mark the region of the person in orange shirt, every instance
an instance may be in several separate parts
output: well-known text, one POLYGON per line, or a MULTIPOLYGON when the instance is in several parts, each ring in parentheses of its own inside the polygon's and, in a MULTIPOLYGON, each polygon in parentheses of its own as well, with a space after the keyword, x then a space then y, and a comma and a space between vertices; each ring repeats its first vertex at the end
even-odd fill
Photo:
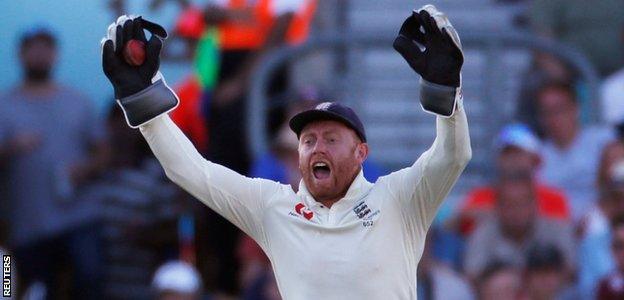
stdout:
MULTIPOLYGON (((286 45, 295 45, 305 41, 308 35, 309 27, 315 12, 316 0, 214 0, 204 10, 204 20, 208 26, 217 26, 218 32, 220 65, 217 83, 209 103, 208 127, 212 133, 219 133, 210 135, 207 156, 211 161, 225 166, 243 175, 248 175, 251 162, 250 152, 248 147, 246 111, 248 92, 253 72, 263 57, 271 50, 286 45)), ((224 219, 214 213, 209 215, 208 226, 213 234, 211 238, 217 259, 217 289, 228 294, 236 294, 239 288, 236 282, 239 264, 234 254, 240 231, 224 219)), ((288 66, 283 66, 277 70, 269 81, 268 91, 270 96, 279 94, 288 88, 288 66)), ((274 134, 285 119, 285 106, 270 104, 268 129, 274 134)))
MULTIPOLYGON (((548 218, 563 220, 570 220, 570 214, 567 199, 563 193, 555 188, 543 184, 537 181, 535 174, 540 164, 539 147, 539 141, 526 125, 520 124, 513 124, 505 127, 499 134, 495 142, 495 146, 498 154, 497 161, 497 173, 494 185, 507 181, 530 180, 536 187, 536 196, 539 214, 548 218)), ((468 235, 475 229, 478 222, 485 216, 491 214, 495 206, 497 196, 495 186, 485 186, 476 188, 469 192, 460 206, 459 221, 459 232, 463 235, 468 235)))
MULTIPOLYGON (((245 131, 246 127, 245 113, 246 97, 253 71, 265 54, 275 48, 286 45, 294 45, 304 42, 307 38, 316 7, 316 0, 215 0, 204 11, 204 19, 207 25, 217 26, 219 30, 219 42, 221 62, 217 84, 211 104, 209 126, 213 132, 220 132, 219 136, 211 137, 211 143, 208 155, 213 161, 223 164, 242 174, 247 174, 250 163, 245 131)), ((270 81, 269 94, 274 95, 286 90, 288 83, 288 69, 284 66, 278 70, 270 81)), ((276 130, 284 118, 284 110, 282 106, 269 116, 269 130, 276 130)))

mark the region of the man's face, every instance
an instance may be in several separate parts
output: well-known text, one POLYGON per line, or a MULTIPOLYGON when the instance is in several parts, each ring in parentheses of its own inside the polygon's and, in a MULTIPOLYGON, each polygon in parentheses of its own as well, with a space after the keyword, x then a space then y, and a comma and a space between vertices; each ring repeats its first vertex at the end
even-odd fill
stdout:
POLYGON ((485 300, 508 299, 514 299, 519 292, 521 284, 520 275, 515 271, 510 269, 500 271, 492 276, 484 282, 481 283, 480 290, 480 298, 485 300))
POLYGON ((608 210, 607 214, 611 217, 615 217, 624 215, 624 186, 619 185, 616 187, 612 187, 607 195, 606 204, 604 208, 608 210))
POLYGON ((529 293, 536 299, 555 299, 557 294, 565 283, 565 272, 556 268, 546 268, 544 269, 527 271, 527 288, 529 289, 529 293))
POLYGON ((578 121, 578 111, 577 106, 573 99, 571 99, 572 95, 563 90, 555 88, 550 88, 541 92, 538 96, 538 106, 540 120, 546 135, 550 138, 557 140, 564 139, 570 135, 570 131, 575 129, 578 121))
POLYGON ((497 192, 497 210, 498 218, 504 232, 515 234, 526 232, 533 222, 536 211, 536 205, 534 197, 533 187, 529 181, 506 181, 499 184, 497 192))
POLYGON ((612 249, 615 261, 617 266, 620 270, 624 270, 624 226, 620 225, 615 228, 612 234, 612 249))
POLYGON ((21 63, 26 77, 30 80, 37 81, 44 81, 48 79, 56 59, 56 50, 54 46, 44 39, 36 38, 31 41, 21 49, 20 54, 21 63))
POLYGON ((353 130, 338 121, 323 120, 310 123, 301 131, 299 142, 299 167, 304 182, 308 190, 317 201, 338 200, 343 197, 353 180, 357 175, 368 153, 368 147, 366 143, 362 143, 353 130))
POLYGON ((497 167, 501 176, 508 177, 521 178, 519 177, 532 179, 535 172, 539 164, 539 157, 535 154, 519 148, 515 146, 508 146, 501 150, 498 158, 497 167))

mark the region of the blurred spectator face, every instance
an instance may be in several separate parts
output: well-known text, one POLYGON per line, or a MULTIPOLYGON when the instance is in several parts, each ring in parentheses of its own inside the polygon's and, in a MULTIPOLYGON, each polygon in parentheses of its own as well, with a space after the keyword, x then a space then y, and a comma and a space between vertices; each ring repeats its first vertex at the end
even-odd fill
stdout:
POLYGON ((180 261, 171 261, 173 262, 168 262, 159 267, 155 273, 152 284, 159 300, 194 300, 198 299, 201 292, 200 281, 200 276, 196 269, 190 264, 180 261))
POLYGON ((520 123, 513 123, 505 126, 499 133, 495 141, 495 145, 498 152, 497 165, 497 169, 500 180, 513 179, 527 179, 531 180, 540 163, 539 151, 540 143, 537 137, 533 134, 528 126, 520 123))
POLYGON ((552 245, 545 245, 539 246, 535 245, 528 253, 526 271, 525 276, 527 292, 530 299, 556 299, 558 294, 564 286, 566 282, 566 270, 561 252, 552 245))
POLYGON ((540 270, 536 270, 530 271, 527 275, 527 285, 530 293, 533 297, 530 299, 554 299, 564 285, 565 283, 565 273, 560 270, 554 269, 544 269, 540 270))
POLYGON ((624 143, 618 140, 610 143, 605 147, 602 153, 600 162, 599 171, 599 177, 598 181, 600 188, 608 188, 609 183, 611 180, 611 175, 613 166, 619 161, 624 159, 624 143))
POLYGON ((497 191, 497 216, 503 232, 512 236, 521 236, 529 230, 535 218, 536 210, 536 202, 534 198, 533 186, 530 181, 524 180, 517 180, 513 181, 506 181, 499 184, 497 191))
POLYGON ((368 148, 366 144, 361 142, 354 131, 337 121, 322 120, 310 123, 301 132, 299 142, 299 167, 302 177, 309 192, 319 201, 337 200, 345 194, 354 178, 358 173, 368 153, 368 148))
POLYGON ((610 170, 610 174, 608 183, 606 187, 607 191, 606 195, 601 203, 603 210, 608 218, 612 219, 613 218, 624 215, 624 160, 620 160, 613 164, 610 170))
POLYGON ((182 293, 171 291, 165 291, 167 292, 163 292, 158 295, 158 300, 196 300, 200 299, 197 294, 192 294, 182 293))
POLYGON ((521 282, 521 276, 516 270, 509 268, 504 268, 485 278, 481 282, 479 289, 480 299, 485 300, 514 299, 519 293, 521 282))
POLYGON ((578 117, 578 109, 573 95, 561 87, 547 87, 538 93, 537 98, 539 117, 544 131, 547 137, 557 141, 564 141, 569 139, 573 135, 577 125, 578 117))
POLYGON ((619 225, 614 228, 612 234, 612 249, 615 261, 617 266, 619 270, 624 271, 624 225, 619 225))
POLYGON ((517 179, 532 180, 533 176, 539 165, 540 159, 536 154, 526 151, 518 147, 512 146, 508 146, 501 151, 498 160, 497 165, 499 174, 503 180, 508 179, 517 179))
POLYGON ((49 79, 51 72, 56 60, 57 54, 55 44, 51 36, 45 35, 40 35, 28 38, 21 43, 20 56, 21 63, 26 79, 35 82, 43 82, 49 79))
POLYGON ((616 189, 615 189, 610 192, 609 200, 608 200, 610 204, 609 206, 611 212, 610 214, 611 216, 615 216, 624 215, 624 187, 620 187, 616 189))

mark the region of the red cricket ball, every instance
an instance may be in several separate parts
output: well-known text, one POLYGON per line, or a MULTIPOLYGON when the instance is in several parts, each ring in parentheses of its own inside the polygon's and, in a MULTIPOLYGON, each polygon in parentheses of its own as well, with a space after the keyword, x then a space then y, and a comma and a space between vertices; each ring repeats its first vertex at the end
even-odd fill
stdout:
POLYGON ((146 55, 145 50, 145 43, 139 40, 133 39, 127 42, 124 47, 123 52, 123 56, 126 62, 132 66, 139 66, 143 64, 145 60, 146 55))

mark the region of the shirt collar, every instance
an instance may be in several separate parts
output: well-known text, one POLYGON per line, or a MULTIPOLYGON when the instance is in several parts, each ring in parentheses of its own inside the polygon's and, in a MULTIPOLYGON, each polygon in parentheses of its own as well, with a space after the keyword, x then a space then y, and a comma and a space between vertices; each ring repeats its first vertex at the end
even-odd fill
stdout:
MULTIPOLYGON (((334 205, 351 207, 352 205, 347 204, 354 204, 356 201, 361 199, 364 195, 368 193, 373 184, 367 181, 363 174, 362 169, 358 174, 351 184, 347 192, 343 198, 337 201, 334 205)), ((303 196, 307 203, 310 207, 323 205, 321 203, 316 201, 310 193, 305 185, 305 184, 302 178, 299 185, 299 194, 303 196)))

